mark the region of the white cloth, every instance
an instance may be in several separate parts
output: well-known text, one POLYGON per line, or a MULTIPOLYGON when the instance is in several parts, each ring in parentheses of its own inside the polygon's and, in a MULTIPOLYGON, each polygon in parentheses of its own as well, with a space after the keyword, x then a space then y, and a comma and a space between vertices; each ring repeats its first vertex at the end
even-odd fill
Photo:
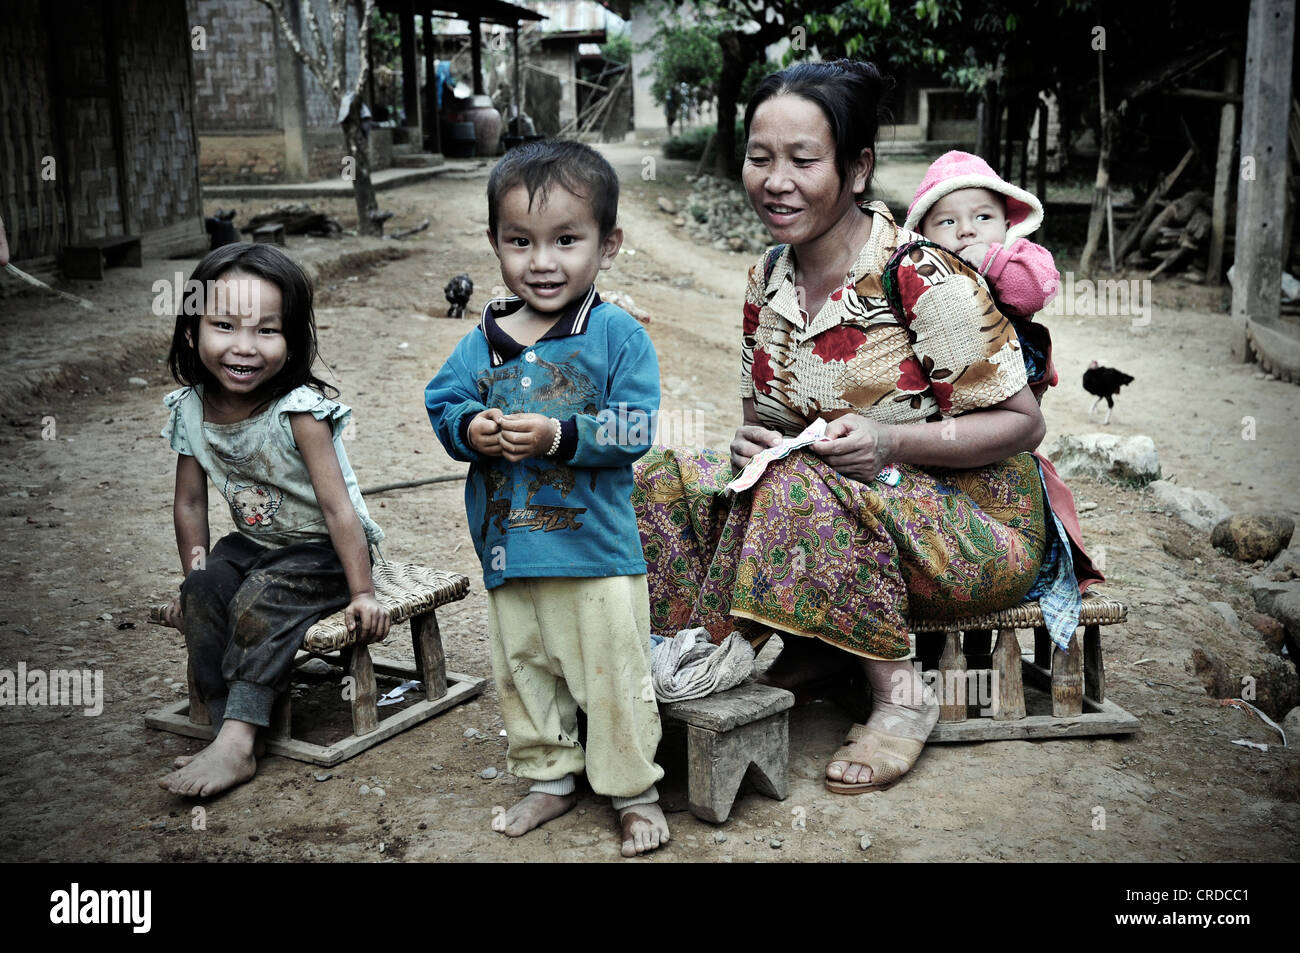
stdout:
POLYGON ((651 649, 651 674, 656 697, 661 703, 699 698, 735 687, 751 674, 754 666, 755 654, 751 644, 734 631, 719 646, 711 643, 704 628, 680 630, 676 636, 658 643, 651 649))

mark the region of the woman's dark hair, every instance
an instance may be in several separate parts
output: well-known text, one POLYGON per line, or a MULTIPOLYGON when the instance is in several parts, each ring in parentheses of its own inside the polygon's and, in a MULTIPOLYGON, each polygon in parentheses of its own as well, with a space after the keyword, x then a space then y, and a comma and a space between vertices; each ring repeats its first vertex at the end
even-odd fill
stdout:
POLYGON ((203 365, 198 354, 199 327, 207 307, 214 282, 240 273, 263 279, 275 285, 281 293, 281 325, 286 345, 286 363, 280 373, 269 383, 265 402, 273 401, 304 384, 331 398, 338 395, 337 389, 314 376, 312 369, 317 357, 317 341, 311 283, 298 264, 276 246, 268 244, 234 243, 213 250, 199 262, 187 283, 177 318, 168 362, 172 375, 178 383, 189 386, 202 385, 206 390, 220 385, 203 365))
MULTIPOLYGON (((818 105, 829 123, 836 152, 836 162, 841 184, 848 179, 852 165, 864 149, 873 149, 882 114, 881 103, 887 84, 875 66, 869 62, 842 59, 830 62, 803 63, 769 75, 758 84, 745 110, 744 131, 748 140, 753 116, 762 103, 775 96, 787 94, 800 96, 818 105)), ((869 188, 875 170, 874 162, 866 183, 869 188)))

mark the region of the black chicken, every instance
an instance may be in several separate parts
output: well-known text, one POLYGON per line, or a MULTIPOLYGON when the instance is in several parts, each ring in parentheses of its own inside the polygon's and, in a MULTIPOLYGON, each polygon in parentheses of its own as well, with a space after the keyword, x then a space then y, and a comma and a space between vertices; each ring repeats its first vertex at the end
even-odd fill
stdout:
POLYGON ((448 317, 461 318, 473 292, 473 283, 468 275, 463 273, 452 278, 444 288, 445 297, 451 304, 448 313, 448 317))
POLYGON ((1099 366, 1097 361, 1093 360, 1083 375, 1083 388, 1089 393, 1095 395, 1096 399, 1090 408, 1089 417, 1094 412, 1098 402, 1104 398, 1109 406, 1103 424, 1108 426, 1113 408, 1113 397, 1123 385, 1134 382, 1134 377, 1113 368, 1099 366))

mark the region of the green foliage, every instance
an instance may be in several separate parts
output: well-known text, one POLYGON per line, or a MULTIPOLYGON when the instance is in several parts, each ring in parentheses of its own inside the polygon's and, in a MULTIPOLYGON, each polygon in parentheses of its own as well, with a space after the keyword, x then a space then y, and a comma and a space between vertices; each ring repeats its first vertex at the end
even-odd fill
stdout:
MULTIPOLYGON (((665 158, 697 160, 701 157, 709 137, 714 134, 716 127, 711 124, 686 131, 680 135, 671 137, 664 141, 662 148, 665 158)), ((745 145, 743 126, 743 120, 735 124, 735 155, 738 163, 743 160, 745 145)))
POLYGON ((620 64, 630 64, 633 51, 633 44, 628 32, 624 31, 608 37, 606 42, 601 47, 601 54, 608 61, 620 64))
POLYGON ((371 48, 375 59, 371 66, 397 64, 397 68, 400 72, 400 26, 397 13, 386 14, 381 12, 376 8, 372 12, 370 20, 370 28, 371 48))
POLYGON ((696 107, 711 102, 715 97, 722 64, 722 55, 714 32, 703 26, 671 28, 663 25, 649 45, 657 52, 653 64, 643 75, 653 76, 651 95, 655 102, 668 108, 673 114, 685 107, 696 107))

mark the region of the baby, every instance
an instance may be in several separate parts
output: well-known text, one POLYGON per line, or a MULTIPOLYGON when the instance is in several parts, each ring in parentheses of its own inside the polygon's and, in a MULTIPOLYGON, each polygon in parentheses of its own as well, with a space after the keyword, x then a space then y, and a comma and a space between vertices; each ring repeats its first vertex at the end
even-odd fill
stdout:
POLYGON ((1029 322, 1056 294, 1061 280, 1050 251, 1026 239, 1043 223, 1043 207, 1036 196, 1002 180, 980 156, 952 150, 930 165, 914 197, 904 226, 957 254, 983 275, 1002 313, 1013 319, 1024 350, 1031 387, 1040 398, 1043 389, 1057 383, 1058 376, 1051 361, 1050 341, 1044 328, 1029 322))

